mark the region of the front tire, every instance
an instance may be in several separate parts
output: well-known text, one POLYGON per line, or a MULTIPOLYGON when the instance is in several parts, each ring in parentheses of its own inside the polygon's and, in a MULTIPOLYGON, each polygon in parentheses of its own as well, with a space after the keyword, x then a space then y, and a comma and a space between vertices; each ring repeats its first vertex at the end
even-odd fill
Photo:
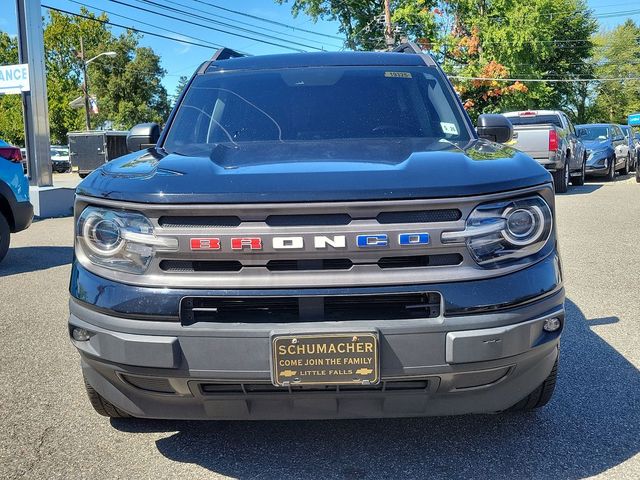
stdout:
POLYGON ((586 170, 586 157, 584 157, 581 167, 580 173, 578 177, 574 177, 572 181, 572 185, 577 186, 582 186, 585 184, 586 170))
POLYGON ((616 171, 615 168, 615 157, 614 157, 610 159, 610 164, 609 169, 606 176, 606 180, 609 181, 614 181, 615 179, 615 175, 616 171))
POLYGON ((566 162, 561 170, 557 170, 553 173, 553 177, 555 188, 555 193, 563 193, 567 192, 569 183, 569 172, 568 161, 564 161, 566 162))
POLYGON ((97 413, 103 416, 111 418, 132 418, 130 415, 116 407, 105 399, 84 379, 85 386, 89 400, 92 406, 97 413))
POLYGON ((10 227, 7 220, 4 215, 0 212, 0 262, 3 260, 7 253, 10 245, 10 227))
POLYGON ((624 166, 620 173, 622 174, 620 175, 628 175, 630 171, 630 157, 631 156, 627 155, 624 166))
POLYGON ((552 397, 554 392, 557 380, 558 361, 557 359, 548 377, 531 393, 508 409, 507 412, 517 412, 528 411, 542 407, 548 403, 552 397))

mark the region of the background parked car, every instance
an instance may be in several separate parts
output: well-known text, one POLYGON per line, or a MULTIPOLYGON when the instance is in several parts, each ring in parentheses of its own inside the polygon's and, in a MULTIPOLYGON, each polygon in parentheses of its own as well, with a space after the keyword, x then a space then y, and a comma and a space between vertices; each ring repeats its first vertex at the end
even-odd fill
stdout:
POLYGON ((588 155, 586 171, 588 175, 606 176, 608 180, 614 180, 616 170, 626 175, 629 171, 629 149, 628 144, 619 126, 611 124, 586 124, 576 126, 577 133, 586 146, 588 155))
POLYGON ((27 163, 28 165, 27 158, 27 152, 26 148, 20 148, 20 150, 22 157, 22 164, 24 173, 27 174, 28 170, 27 163))
POLYGON ((59 146, 51 145, 50 151, 52 166, 53 171, 59 173, 65 173, 71 171, 71 165, 69 152, 69 148, 66 146, 59 146))
POLYGON ((33 216, 33 208, 29 200, 29 185, 22 166, 22 156, 19 148, 0 140, 0 261, 6 256, 10 243, 10 234, 26 229, 31 224, 33 216))
POLYGON ((539 110, 535 111, 521 111, 504 113, 514 126, 514 147, 528 154, 551 172, 553 176, 556 192, 562 193, 567 191, 570 180, 573 185, 583 185, 586 171, 586 149, 576 134, 575 128, 564 112, 551 110, 539 110))
POLYGON ((637 167, 638 155, 633 135, 633 130, 631 126, 621 125, 620 127, 624 134, 628 144, 628 153, 630 161, 629 166, 629 171, 635 171, 637 167))

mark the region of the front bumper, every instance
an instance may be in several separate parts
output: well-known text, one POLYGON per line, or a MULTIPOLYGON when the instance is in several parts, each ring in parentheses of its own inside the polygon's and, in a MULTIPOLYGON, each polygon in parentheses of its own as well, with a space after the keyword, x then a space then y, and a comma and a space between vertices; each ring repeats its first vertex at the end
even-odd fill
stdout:
POLYGON ((12 232, 18 232, 27 229, 31 225, 33 218, 34 213, 33 206, 28 200, 24 202, 16 202, 13 206, 13 218, 14 222, 12 232))
POLYGON ((544 319, 554 317, 564 322, 564 292, 561 288, 532 302, 498 312, 397 321, 341 322, 321 322, 293 324, 198 324, 184 326, 178 322, 125 319, 94 310, 72 299, 70 303, 70 328, 81 327, 93 332, 90 340, 83 342, 72 341, 81 354, 83 371, 89 383, 104 397, 119 408, 137 417, 186 419, 304 419, 413 416, 495 412, 506 409, 534 390, 548 375, 557 359, 560 330, 550 333, 541 329, 544 319), (380 339, 381 385, 345 388, 275 387, 270 384, 270 337, 272 333, 364 331, 378 331, 380 339))

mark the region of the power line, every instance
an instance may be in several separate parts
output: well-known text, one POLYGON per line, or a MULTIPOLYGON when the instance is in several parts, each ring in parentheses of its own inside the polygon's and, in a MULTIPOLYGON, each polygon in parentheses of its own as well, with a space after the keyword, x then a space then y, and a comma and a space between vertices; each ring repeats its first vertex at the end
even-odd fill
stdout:
POLYGON ((302 28, 297 27, 273 20, 268 19, 224 7, 201 0, 191 0, 197 3, 203 4, 207 6, 221 10, 250 18, 267 23, 307 33, 328 38, 344 41, 343 38, 331 35, 325 34, 302 28))
POLYGON ((529 78, 503 78, 481 77, 473 77, 452 75, 448 75, 448 78, 457 80, 468 81, 492 81, 515 82, 529 82, 544 83, 549 82, 553 83, 568 82, 591 82, 614 81, 640 80, 640 77, 628 77, 606 78, 592 78, 588 79, 572 78, 555 78, 551 79, 529 78))
POLYGON ((621 16, 634 16, 640 14, 640 9, 634 9, 636 10, 632 10, 613 12, 596 15, 593 15, 597 18, 611 18, 621 16))
MULTIPOLYGON (((285 35, 288 37, 323 44, 318 40, 313 40, 309 38, 280 31, 246 22, 210 12, 206 10, 193 7, 188 7, 187 5, 170 0, 164 0, 164 2, 184 8, 189 8, 190 10, 199 12, 205 14, 210 19, 211 17, 218 18, 254 28, 281 35, 285 35)), ((340 48, 340 46, 330 44, 326 45, 336 48, 340 48)), ((195 16, 183 10, 180 11, 193 17, 195 16)))
MULTIPOLYGON (((119 0, 109 0, 109 1, 139 10, 145 11, 164 18, 168 18, 192 25, 223 33, 230 35, 252 40, 286 49, 299 52, 305 52, 305 50, 287 45, 285 45, 245 35, 238 33, 209 26, 182 18, 155 11, 139 6, 135 6, 119 0)), ((305 45, 305 47, 317 50, 323 50, 319 48, 305 45)), ((246 30, 239 27, 231 27, 241 30, 246 30)), ((286 42, 288 40, 278 39, 282 41, 286 42)), ((163 7, 160 5, 161 8, 166 8, 168 7, 163 7)), ((295 43, 293 42, 287 42, 290 43, 295 43)))
POLYGON ((44 4, 40 5, 44 8, 62 13, 108 25, 110 25, 121 28, 152 36, 162 38, 176 42, 198 46, 206 48, 211 48, 212 45, 207 45, 182 39, 179 39, 131 27, 108 21, 103 20, 93 17, 61 9, 44 4))
MULTIPOLYGON (((149 23, 134 19, 130 17, 112 12, 101 8, 85 4, 76 0, 66 0, 72 3, 92 9, 101 11, 110 15, 128 20, 141 24, 153 27, 155 27, 155 25, 149 23)), ((198 41, 207 43, 211 47, 218 49, 223 46, 212 43, 206 40, 195 37, 188 36, 183 34, 183 33, 163 28, 163 31, 176 34, 176 35, 198 41)))
MULTIPOLYGON (((149 0, 132 0, 138 3, 145 3, 162 9, 167 10, 205 21, 213 24, 235 29, 241 31, 251 34, 257 35, 274 40, 300 46, 302 47, 319 50, 323 50, 322 48, 318 48, 311 45, 305 44, 287 39, 259 32, 232 24, 209 18, 201 15, 178 9, 149 0)), ((114 2, 119 3, 115 0, 109 0, 114 2)))

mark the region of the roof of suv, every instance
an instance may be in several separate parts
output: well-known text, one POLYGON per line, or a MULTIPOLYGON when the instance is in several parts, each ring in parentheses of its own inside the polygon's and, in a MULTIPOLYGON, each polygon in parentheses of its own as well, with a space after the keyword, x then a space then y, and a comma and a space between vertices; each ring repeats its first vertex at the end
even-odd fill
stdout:
POLYGON ((206 71, 260 69, 333 66, 426 66, 424 55, 389 52, 319 52, 317 53, 302 53, 236 57, 222 60, 215 60, 208 64, 206 71))

